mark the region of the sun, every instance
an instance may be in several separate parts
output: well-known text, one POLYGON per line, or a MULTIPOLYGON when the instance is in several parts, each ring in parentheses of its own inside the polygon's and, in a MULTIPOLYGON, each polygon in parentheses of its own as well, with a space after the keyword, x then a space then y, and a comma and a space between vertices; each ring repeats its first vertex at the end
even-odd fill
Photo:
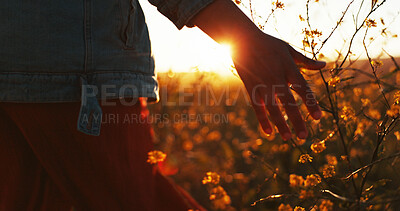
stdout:
POLYGON ((222 54, 229 55, 230 58, 231 54, 231 46, 228 44, 220 44, 220 46, 219 50, 221 53, 222 54))
POLYGON ((212 43, 214 44, 206 45, 202 46, 199 50, 200 51, 201 59, 197 60, 199 61, 198 69, 201 71, 215 72, 221 74, 232 74, 231 71, 233 64, 231 56, 232 54, 231 50, 231 46, 228 44, 224 44, 212 43))
POLYGON ((192 35, 193 39, 183 39, 176 43, 162 42, 155 41, 154 46, 164 46, 156 49, 154 52, 156 65, 155 63, 157 72, 167 72, 171 71, 176 72, 191 72, 195 71, 206 72, 213 72, 227 76, 232 75, 233 77, 232 70, 233 63, 231 57, 231 47, 230 43, 218 43, 206 35, 204 34, 197 34, 192 31, 186 30, 181 33, 186 34, 188 33, 192 35))

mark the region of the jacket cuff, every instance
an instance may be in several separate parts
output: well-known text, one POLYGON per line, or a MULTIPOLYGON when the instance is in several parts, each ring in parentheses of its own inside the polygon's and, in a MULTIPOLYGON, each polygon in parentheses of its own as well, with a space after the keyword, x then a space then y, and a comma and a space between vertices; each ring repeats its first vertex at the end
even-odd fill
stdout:
POLYGON ((149 0, 152 4, 156 6, 159 12, 160 12, 174 23, 176 27, 180 30, 185 26, 190 27, 194 27, 194 25, 188 22, 199 12, 215 0, 164 0, 166 1, 158 0, 149 0))

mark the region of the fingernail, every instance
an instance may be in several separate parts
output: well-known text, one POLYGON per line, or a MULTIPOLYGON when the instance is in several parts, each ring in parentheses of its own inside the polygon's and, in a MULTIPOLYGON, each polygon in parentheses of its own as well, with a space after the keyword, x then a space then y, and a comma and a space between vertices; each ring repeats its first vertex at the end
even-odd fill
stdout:
POLYGON ((300 133, 299 131, 298 137, 301 139, 305 139, 307 136, 307 132, 303 131, 301 131, 300 133))
POLYGON ((313 111, 312 117, 313 115, 313 118, 317 120, 321 118, 322 114, 323 113, 319 110, 314 112, 313 111))
POLYGON ((285 133, 283 136, 284 140, 288 140, 291 139, 292 136, 291 133, 285 133))

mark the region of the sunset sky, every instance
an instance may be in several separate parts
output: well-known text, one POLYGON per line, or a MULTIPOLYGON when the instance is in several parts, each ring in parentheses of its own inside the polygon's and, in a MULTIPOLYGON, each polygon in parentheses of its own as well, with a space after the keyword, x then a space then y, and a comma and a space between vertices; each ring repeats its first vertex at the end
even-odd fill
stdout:
MULTIPOLYGON (((156 70, 160 72, 171 69, 178 72, 183 71, 192 71, 196 69, 203 71, 214 71, 223 74, 231 74, 230 68, 231 62, 229 55, 229 46, 221 46, 196 28, 185 28, 179 31, 170 21, 157 11, 155 7, 149 4, 147 0, 139 0, 145 14, 149 29, 153 52, 156 62, 156 70)), ((394 56, 400 56, 400 38, 391 36, 395 34, 400 35, 400 0, 389 0, 370 17, 378 23, 376 28, 371 28, 367 36, 370 54, 373 58, 379 56, 383 49, 394 56), (380 36, 382 29, 387 27, 387 37, 380 36), (370 45, 369 37, 377 38, 370 45), (381 23, 380 18, 384 18, 385 26, 381 23)), ((288 42, 298 49, 302 46, 303 35, 301 30, 306 27, 306 23, 300 21, 299 16, 306 17, 305 0, 281 0, 285 5, 284 10, 280 9, 275 11, 266 25, 264 32, 284 40, 288 42)), ((310 7, 311 25, 323 33, 321 40, 325 39, 327 35, 337 22, 350 0, 321 0, 317 2, 311 1, 310 7)), ((353 19, 356 15, 361 2, 356 0, 351 7, 341 27, 326 44, 322 51, 328 60, 334 58, 338 55, 336 50, 347 49, 348 42, 355 29, 353 19), (343 43, 347 38, 347 44, 343 43)), ((264 24, 266 17, 270 14, 273 1, 259 0, 252 0, 255 21, 264 24)), ((363 29, 358 35, 352 51, 355 55, 351 58, 366 57, 361 40, 365 33, 363 29)), ((359 16, 360 20, 371 6, 371 1, 365 1, 359 16)), ((243 0, 242 10, 249 15, 248 1, 243 0)))

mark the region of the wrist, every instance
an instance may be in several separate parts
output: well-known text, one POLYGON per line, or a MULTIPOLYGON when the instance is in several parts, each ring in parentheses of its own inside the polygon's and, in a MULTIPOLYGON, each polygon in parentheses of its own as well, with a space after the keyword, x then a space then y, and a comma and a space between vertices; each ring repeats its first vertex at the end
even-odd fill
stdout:
POLYGON ((230 0, 215 0, 215 1, 202 10, 192 18, 190 22, 199 28, 207 34, 218 43, 226 43, 236 48, 236 45, 240 49, 240 45, 251 42, 252 40, 256 40, 255 38, 266 35, 230 0))

